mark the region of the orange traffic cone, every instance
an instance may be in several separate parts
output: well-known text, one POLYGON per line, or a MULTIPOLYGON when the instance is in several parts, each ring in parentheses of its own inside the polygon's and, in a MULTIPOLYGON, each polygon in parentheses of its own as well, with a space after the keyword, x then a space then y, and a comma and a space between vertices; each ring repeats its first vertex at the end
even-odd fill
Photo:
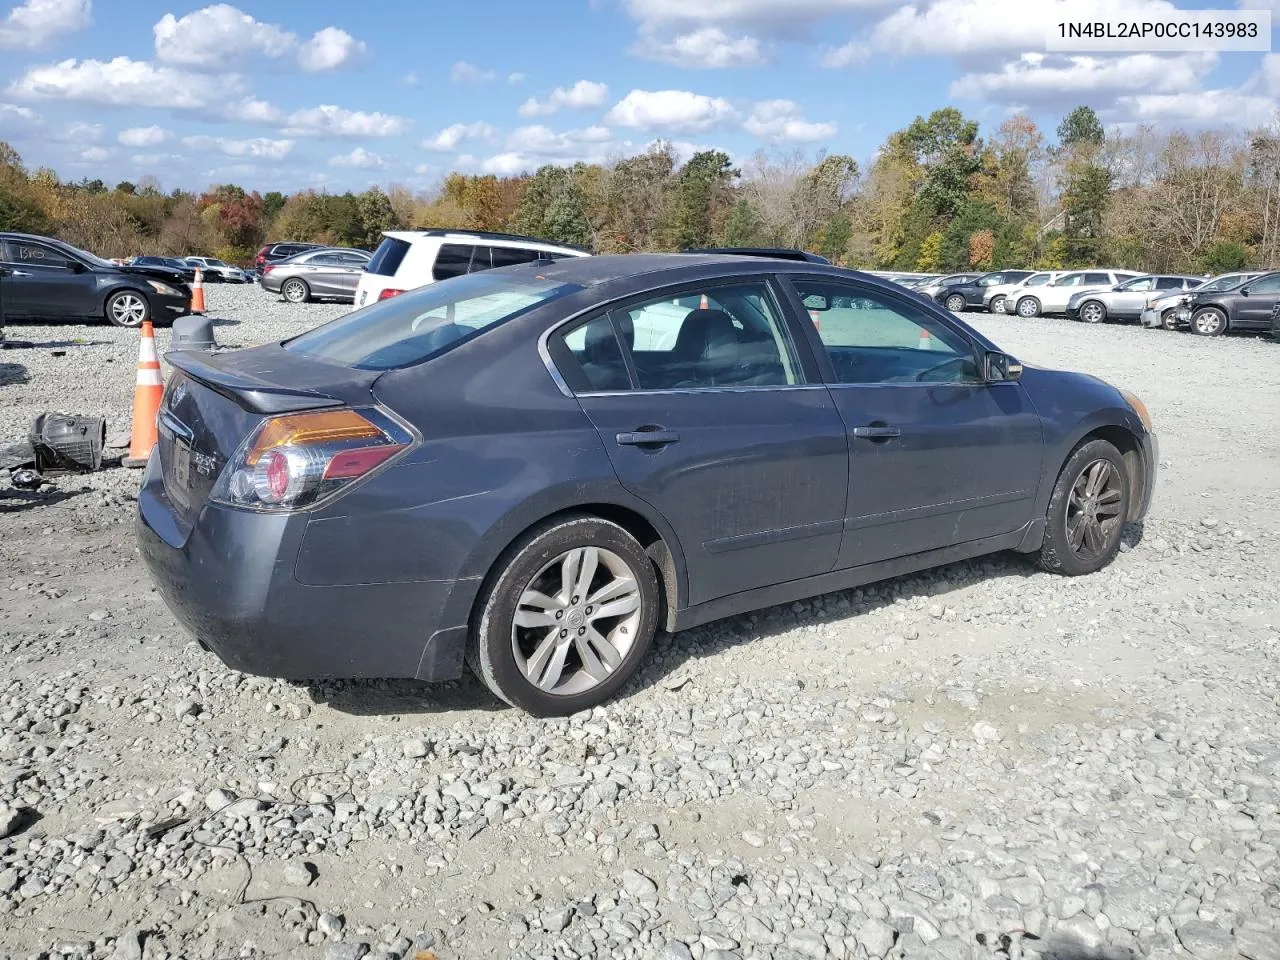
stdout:
POLYGON ((810 310, 809 314, 816 330, 821 330, 821 322, 818 310, 810 310))
POLYGON ((705 310, 709 309, 709 300, 707 294, 701 295, 699 310, 705 310))
POLYGON ((135 468, 144 467, 158 439, 157 419, 164 388, 152 323, 148 320, 142 324, 133 409, 131 441, 129 453, 122 461, 125 467, 135 468))
POLYGON ((192 287, 192 296, 191 300, 190 313, 198 315, 204 314, 206 309, 203 285, 203 274, 201 269, 197 268, 195 272, 195 278, 192 287))
POLYGON ((921 328, 917 348, 923 350, 932 350, 933 346, 932 337, 929 331, 925 328, 921 328))

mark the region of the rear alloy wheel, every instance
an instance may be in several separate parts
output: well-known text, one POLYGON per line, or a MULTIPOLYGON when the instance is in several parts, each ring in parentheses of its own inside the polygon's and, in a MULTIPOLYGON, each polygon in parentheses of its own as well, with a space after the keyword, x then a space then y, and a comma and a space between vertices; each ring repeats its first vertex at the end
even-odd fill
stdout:
POLYGON ((1016 306, 1016 312, 1019 317, 1026 318, 1033 318, 1039 315, 1041 308, 1040 302, 1035 297, 1027 296, 1018 300, 1016 306))
POLYGON ((507 702, 537 716, 565 716, 598 705, 613 696, 635 672, 647 652, 656 628, 659 603, 657 575, 642 546, 621 527, 591 516, 564 519, 534 530, 511 548, 494 568, 497 572, 483 598, 468 655, 474 671, 495 694, 507 702))
POLYGON ((1005 297, 1001 295, 993 297, 989 305, 989 309, 991 313, 1002 314, 1006 312, 1005 297))
POLYGON ((1107 314, 1106 307, 1099 301, 1091 300, 1081 305, 1079 312, 1079 316, 1082 321, 1087 323, 1094 324, 1100 323, 1106 320, 1107 314))
POLYGON ((945 301, 946 309, 954 313, 959 313, 964 311, 966 306, 966 300, 962 295, 954 294, 947 297, 945 301))
POLYGON ((1109 564, 1118 553, 1130 495, 1130 479, 1123 459, 1114 445, 1102 440, 1094 440, 1084 444, 1073 453, 1061 471, 1049 503, 1046 529, 1039 560, 1040 566, 1048 571, 1070 576, 1093 573, 1109 564))
POLYGON ((106 319, 115 326, 130 328, 140 327, 150 316, 149 303, 141 293, 129 290, 113 293, 107 300, 105 306, 106 319))
POLYGON ((1221 335, 1228 328, 1228 321, 1224 312, 1217 308, 1209 307, 1196 312, 1191 319, 1190 324, 1191 331, 1199 336, 1213 337, 1221 335))
POLYGON ((303 281, 299 279, 290 279, 285 282, 282 287, 282 294, 285 300, 292 303, 305 303, 309 301, 311 294, 308 285, 303 281))

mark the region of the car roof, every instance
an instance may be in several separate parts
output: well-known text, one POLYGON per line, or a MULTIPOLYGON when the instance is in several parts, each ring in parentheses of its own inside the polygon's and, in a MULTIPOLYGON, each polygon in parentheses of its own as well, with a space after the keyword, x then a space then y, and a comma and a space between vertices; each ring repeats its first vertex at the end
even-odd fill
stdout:
POLYGON ((483 231, 453 230, 441 228, 426 228, 428 229, 384 231, 383 236, 410 242, 427 238, 437 238, 483 245, 527 247, 569 252, 580 255, 591 252, 580 247, 521 235, 483 231))

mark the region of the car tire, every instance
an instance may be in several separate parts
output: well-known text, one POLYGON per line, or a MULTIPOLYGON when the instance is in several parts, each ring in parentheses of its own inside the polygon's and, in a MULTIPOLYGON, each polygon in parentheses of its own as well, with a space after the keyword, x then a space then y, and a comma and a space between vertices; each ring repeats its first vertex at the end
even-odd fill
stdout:
POLYGON ((994 296, 988 306, 989 311, 994 314, 1005 314, 1005 296, 994 296))
POLYGON ((1219 336, 1228 329, 1228 318, 1223 311, 1215 307, 1209 307, 1198 311, 1191 318, 1189 326, 1191 332, 1199 336, 1212 337, 1219 336))
POLYGON ((1079 306, 1078 317, 1084 323, 1096 324, 1104 322, 1107 318, 1107 310, 1105 305, 1099 301, 1095 300, 1089 300, 1079 306))
POLYGON ((945 300, 945 304, 946 309, 954 313, 964 312, 967 305, 965 297, 958 294, 949 295, 945 300))
POLYGON ((1016 304, 1015 311, 1018 316, 1025 319, 1035 318, 1041 313, 1041 305, 1037 298, 1031 296, 1027 296, 1019 299, 1016 304))
POLYGON ((1178 322, 1175 309, 1171 308, 1163 312, 1160 319, 1160 327, 1165 330, 1170 331, 1175 331, 1178 327, 1178 322))
POLYGON ((468 660, 473 670, 497 697, 535 716, 564 716, 588 709, 608 700, 632 677, 647 654, 658 622, 660 596, 655 565, 638 542, 620 526, 593 516, 581 515, 558 519, 535 528, 511 546, 495 564, 473 620, 468 660), (603 594, 603 603, 590 604, 587 598, 603 594), (599 610, 616 607, 618 612, 602 617, 599 610))
POLYGON ((1061 470, 1051 496, 1046 516, 1046 529, 1038 560, 1039 566, 1046 571, 1067 576, 1078 576, 1093 573, 1108 565, 1119 551, 1129 502, 1131 480, 1121 454, 1112 444, 1103 440, 1091 440, 1079 446, 1068 459, 1061 470))
POLYGON ((311 290, 304 280, 294 278, 285 281, 281 289, 281 294, 285 300, 291 303, 307 303, 311 298, 311 290))
POLYGON ((141 292, 134 290, 118 290, 110 295, 105 301, 104 312, 106 320, 114 326, 137 329, 152 316, 148 298, 141 292))

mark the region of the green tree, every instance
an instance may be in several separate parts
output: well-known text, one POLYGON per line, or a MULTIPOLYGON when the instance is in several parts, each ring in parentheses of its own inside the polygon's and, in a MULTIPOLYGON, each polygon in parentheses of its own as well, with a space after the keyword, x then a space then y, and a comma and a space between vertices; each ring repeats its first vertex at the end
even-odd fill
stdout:
POLYGON ((263 208, 264 218, 269 221, 276 218, 285 204, 287 199, 284 194, 279 191, 269 191, 263 197, 263 208))
POLYGON ((571 170, 553 165, 545 165, 538 169, 528 183, 522 200, 511 221, 513 229, 522 234, 573 245, 591 246, 593 240, 591 224, 588 218, 584 193, 571 170))
POLYGON ((919 251, 915 265, 917 270, 923 272, 938 272, 941 268, 941 251, 944 235, 940 232, 935 232, 928 235, 919 246, 919 251))
POLYGON ((1248 248, 1241 243, 1230 241, 1220 241, 1209 247, 1200 259, 1200 267, 1207 272, 1218 274, 1246 269, 1251 264, 1252 256, 1248 248))
POLYGON ((1105 132, 1097 115, 1093 109, 1084 104, 1075 108, 1063 118, 1057 129, 1059 144, 1066 149, 1082 145, 1101 146, 1105 139, 1105 132))
POLYGON ((361 194, 357 199, 361 234, 359 245, 371 251, 381 242, 383 232, 405 226, 400 221, 387 195, 375 186, 361 194))
POLYGON ((760 245, 760 220, 750 202, 745 198, 740 198, 734 203, 725 226, 723 237, 723 245, 734 247, 746 247, 760 245))
POLYGON ((968 120, 955 108, 949 107, 934 111, 928 118, 917 117, 903 133, 904 142, 914 152, 916 163, 924 168, 924 177, 919 189, 918 199, 934 217, 948 217, 963 203, 967 195, 970 177, 981 168, 978 122, 968 120))
POLYGON ((728 207, 730 186, 740 173, 733 168, 727 153, 712 150, 695 153, 677 174, 675 188, 674 239, 678 248, 704 247, 710 244, 718 215, 728 207))
POLYGON ((820 234, 816 245, 816 252, 837 264, 843 260, 853 238, 853 229, 849 216, 843 213, 837 213, 827 224, 820 234))

